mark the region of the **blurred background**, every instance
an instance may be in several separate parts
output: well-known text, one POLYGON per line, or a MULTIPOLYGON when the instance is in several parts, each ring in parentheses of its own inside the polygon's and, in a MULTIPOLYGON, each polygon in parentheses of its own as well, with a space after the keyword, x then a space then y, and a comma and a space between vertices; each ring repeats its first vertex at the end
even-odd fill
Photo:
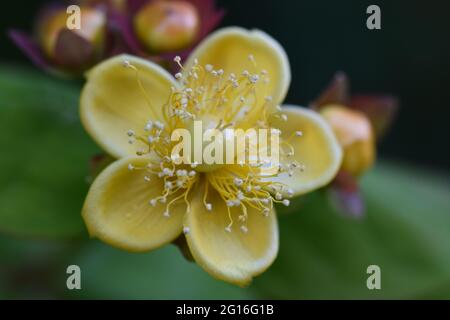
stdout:
POLYGON ((185 261, 174 246, 143 255, 125 253, 87 238, 79 212, 87 187, 88 159, 99 150, 83 132, 77 120, 78 84, 52 79, 36 69, 5 34, 9 27, 30 31, 35 14, 44 1, 4 1, 0 9, 0 64, 3 76, 0 80, 1 135, 0 144, 2 149, 0 203, 0 298, 312 298, 450 298, 450 211, 449 188, 450 153, 447 141, 450 115, 448 87, 450 83, 450 50, 448 18, 450 2, 442 0, 357 1, 259 0, 222 0, 216 2, 227 11, 222 24, 262 29, 281 42, 290 57, 293 79, 287 102, 305 106, 320 93, 338 70, 345 71, 350 78, 352 93, 391 93, 400 99, 401 107, 393 126, 379 147, 380 164, 361 180, 367 207, 366 218, 356 221, 342 216, 324 202, 326 195, 318 193, 300 201, 286 212, 280 212, 281 248, 277 262, 248 288, 242 289, 213 280, 195 265, 185 261), (79 264, 83 271, 82 291, 67 291, 65 267, 70 264, 79 264), (383 290, 368 291, 366 287, 366 267, 371 264, 381 265, 383 273, 383 290), (371 31, 366 28, 366 8, 373 3, 381 7, 383 29, 371 31), (49 147, 63 152, 48 152, 38 145, 45 138, 49 147), (55 115, 55 101, 68 107, 55 115), (19 106, 31 106, 28 111, 19 106))

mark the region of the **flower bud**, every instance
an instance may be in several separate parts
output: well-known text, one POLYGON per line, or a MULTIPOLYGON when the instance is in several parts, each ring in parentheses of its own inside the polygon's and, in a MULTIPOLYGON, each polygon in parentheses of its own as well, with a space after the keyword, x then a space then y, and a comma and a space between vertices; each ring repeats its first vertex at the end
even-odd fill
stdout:
POLYGON ((42 17, 38 25, 37 34, 40 46, 45 55, 56 64, 67 69, 77 69, 84 68, 91 64, 95 63, 95 60, 100 57, 103 52, 106 34, 106 16, 104 12, 95 8, 82 6, 80 11, 79 20, 79 29, 75 28, 71 29, 68 28, 68 21, 74 21, 78 18, 74 16, 77 13, 67 13, 65 8, 61 8, 53 10, 42 17))
POLYGON ((180 50, 187 47, 193 43, 198 35, 200 20, 197 10, 191 3, 183 1, 161 1, 153 1, 143 6, 137 13, 133 20, 134 28, 138 38, 147 49, 153 52, 163 52, 180 50))
POLYGON ((360 175, 370 168, 375 159, 375 141, 371 124, 368 118, 362 112, 356 111, 340 105, 329 105, 323 107, 320 111, 322 115, 330 125, 336 136, 344 152, 343 162, 341 169, 355 176, 360 175))

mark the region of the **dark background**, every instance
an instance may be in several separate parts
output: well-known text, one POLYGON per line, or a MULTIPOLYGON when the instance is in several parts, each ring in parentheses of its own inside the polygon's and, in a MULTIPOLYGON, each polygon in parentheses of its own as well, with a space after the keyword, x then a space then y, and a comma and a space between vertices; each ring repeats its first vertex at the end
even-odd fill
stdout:
MULTIPOLYGON (((398 0, 394 1, 336 0, 223 0, 217 2, 229 11, 222 25, 238 25, 249 28, 259 28, 269 33, 282 43, 290 58, 293 79, 287 102, 304 105, 314 98, 330 80, 336 70, 346 71, 351 80, 353 92, 364 93, 391 93, 400 97, 402 105, 396 123, 381 145, 380 152, 383 156, 431 166, 450 171, 449 133, 450 109, 450 1, 398 0), (382 30, 371 31, 366 28, 366 8, 371 4, 380 5, 382 14, 382 30)), ((6 29, 13 26, 27 31, 31 28, 34 15, 43 1, 3 1, 0 10, 0 63, 13 62, 29 63, 21 53, 5 36, 6 29)))

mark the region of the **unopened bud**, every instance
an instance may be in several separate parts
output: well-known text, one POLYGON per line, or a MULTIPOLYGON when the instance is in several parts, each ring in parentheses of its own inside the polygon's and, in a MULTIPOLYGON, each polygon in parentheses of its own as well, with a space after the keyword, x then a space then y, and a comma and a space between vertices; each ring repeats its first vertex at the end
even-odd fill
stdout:
POLYGON ((196 38, 198 33, 200 22, 199 16, 197 10, 191 3, 184 1, 164 1, 159 0, 150 2, 141 8, 134 18, 134 29, 139 39, 148 49, 154 52, 163 52, 180 50, 192 44, 196 38))

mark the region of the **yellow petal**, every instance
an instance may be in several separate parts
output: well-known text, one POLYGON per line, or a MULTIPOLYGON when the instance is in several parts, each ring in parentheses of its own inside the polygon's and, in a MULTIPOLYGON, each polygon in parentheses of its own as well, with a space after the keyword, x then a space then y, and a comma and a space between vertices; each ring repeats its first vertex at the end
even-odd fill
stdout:
POLYGON ((162 107, 167 101, 171 91, 171 86, 176 86, 175 80, 169 73, 159 66, 143 59, 127 55, 119 55, 103 62, 88 72, 86 84, 83 89, 81 96, 80 109, 81 121, 88 132, 101 147, 113 156, 118 158, 134 154, 138 147, 129 145, 126 133, 130 129, 141 130, 149 119, 162 121, 162 107), (138 69, 139 77, 146 93, 144 93, 140 87, 136 73, 132 68, 125 67, 124 61, 128 61, 132 65, 138 69))
POLYGON ((272 125, 282 131, 282 138, 286 139, 293 135, 289 142, 294 148, 295 152, 294 156, 287 158, 290 162, 295 160, 300 164, 305 166, 304 171, 294 170, 291 178, 286 172, 271 181, 282 182, 294 190, 294 196, 303 194, 326 185, 334 178, 340 167, 342 160, 342 150, 332 130, 326 121, 316 112, 302 107, 290 106, 283 106, 282 112, 287 115, 287 121, 279 120, 274 121, 272 125), (295 135, 296 131, 300 131, 303 135, 299 137, 295 135))
POLYGON ((144 167, 147 162, 142 158, 130 158, 121 159, 108 166, 96 179, 90 189, 83 208, 82 214, 90 234, 113 246, 132 251, 140 251, 151 250, 174 240, 182 232, 182 223, 185 210, 185 206, 174 206, 170 211, 170 217, 164 217, 165 204, 158 204, 154 207, 149 204, 150 200, 160 195, 163 189, 163 181, 156 176, 151 176, 149 182, 144 181, 145 170, 129 170, 128 165, 132 164, 136 167, 144 167))
POLYGON ((275 211, 270 212, 268 218, 262 215, 261 211, 249 208, 248 215, 247 232, 241 231, 237 212, 233 212, 234 223, 230 232, 224 231, 229 223, 227 208, 224 202, 214 190, 208 194, 208 201, 212 203, 212 211, 207 211, 202 201, 202 195, 197 195, 192 202, 192 210, 185 215, 184 225, 189 231, 186 235, 188 246, 196 262, 211 275, 221 280, 243 286, 249 283, 253 277, 261 273, 271 265, 277 255, 279 242, 277 221, 275 211))
POLYGON ((248 30, 237 27, 228 27, 215 32, 202 41, 198 47, 192 52, 186 64, 189 68, 193 63, 194 59, 198 59, 199 63, 203 65, 211 64, 216 70, 221 69, 228 73, 241 74, 245 69, 252 73, 257 70, 260 72, 264 70, 268 72, 268 77, 271 79, 267 86, 257 88, 265 88, 264 92, 255 93, 262 99, 267 96, 271 96, 274 105, 280 104, 285 98, 291 79, 290 68, 288 58, 283 48, 277 41, 267 34, 259 30, 248 30), (256 64, 256 69, 249 59, 249 54, 254 57, 256 64))

